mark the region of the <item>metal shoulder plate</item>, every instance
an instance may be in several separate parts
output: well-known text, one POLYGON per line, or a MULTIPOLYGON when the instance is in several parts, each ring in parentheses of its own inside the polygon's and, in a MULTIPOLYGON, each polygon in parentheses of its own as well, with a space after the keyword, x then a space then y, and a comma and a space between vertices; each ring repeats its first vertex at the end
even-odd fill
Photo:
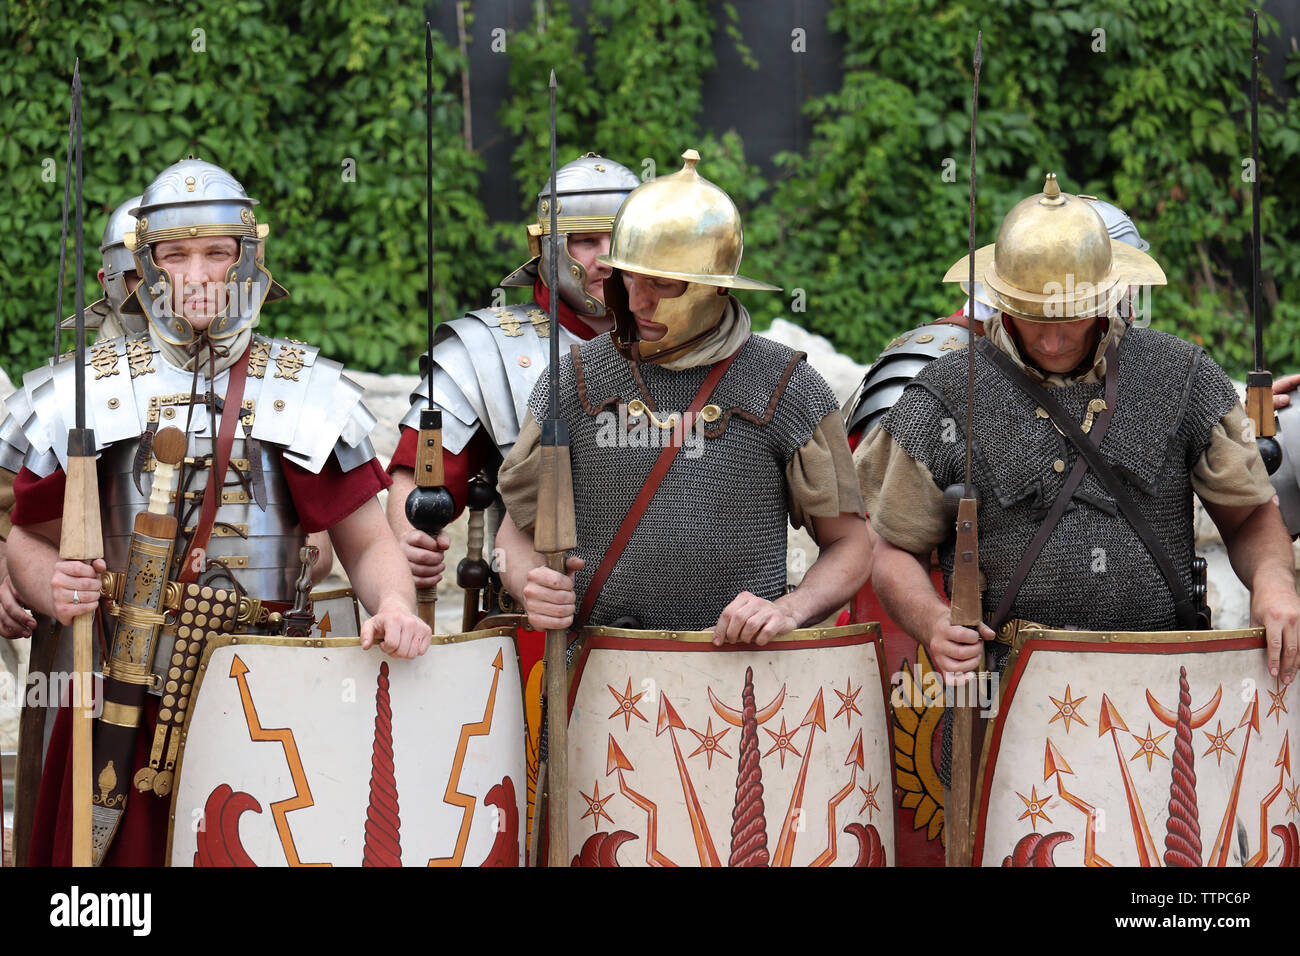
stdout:
POLYGON ((286 458, 310 472, 318 474, 333 453, 338 459, 343 471, 347 472, 375 456, 368 436, 377 421, 361 401, 364 389, 345 375, 342 364, 320 357, 318 348, 289 339, 270 339, 254 334, 250 354, 250 369, 245 391, 245 400, 254 402, 253 438, 282 447, 286 458))
POLYGON ((919 327, 904 333, 890 342, 867 372, 858 388, 844 407, 846 430, 850 435, 861 430, 864 435, 872 429, 899 398, 908 382, 933 360, 966 346, 971 335, 968 330, 957 325, 933 324, 919 327))
MULTIPOLYGON (((342 374, 342 365, 318 357, 318 350, 302 343, 254 335, 250 355, 250 369, 243 396, 254 408, 253 438, 284 448, 286 456, 315 474, 334 452, 345 472, 374 456, 368 436, 376 421, 360 401, 362 388, 342 374)), ((145 332, 96 344, 87 350, 86 383, 86 425, 93 430, 97 453, 112 444, 139 436, 148 425, 151 398, 191 394, 193 375, 166 362, 145 332)), ((9 400, 9 413, 0 429, 0 468, 19 453, 24 464, 40 478, 66 465, 67 433, 75 422, 75 363, 62 360, 56 365, 35 370, 24 377, 23 389, 9 400)), ((224 393, 228 372, 217 377, 217 394, 224 393)))
MULTIPOLYGON (((478 427, 483 427, 504 456, 517 439, 533 386, 549 365, 550 317, 538 304, 531 302, 497 308, 478 310, 456 320, 442 323, 436 330, 432 354, 434 402, 443 409, 443 448, 454 455, 461 452, 478 427)), ((400 424, 418 429, 419 412, 428 402, 427 364, 429 355, 421 357, 421 381, 411 396, 412 406, 400 424)), ((559 330, 561 353, 565 352, 578 338, 561 326, 559 330)))
MULTIPOLYGON (((143 429, 148 403, 137 400, 137 380, 163 366, 145 334, 103 340, 87 348, 85 376, 86 389, 85 422, 94 434, 97 452, 113 442, 138 436, 143 429)), ((0 427, 6 445, 14 448, 12 424, 17 424, 25 441, 23 464, 40 478, 60 467, 66 468, 67 436, 76 421, 75 389, 76 363, 62 356, 57 363, 40 367, 25 375, 21 391, 10 398, 9 407, 13 420, 0 427)), ((177 370, 173 390, 188 389, 189 378, 177 370)))

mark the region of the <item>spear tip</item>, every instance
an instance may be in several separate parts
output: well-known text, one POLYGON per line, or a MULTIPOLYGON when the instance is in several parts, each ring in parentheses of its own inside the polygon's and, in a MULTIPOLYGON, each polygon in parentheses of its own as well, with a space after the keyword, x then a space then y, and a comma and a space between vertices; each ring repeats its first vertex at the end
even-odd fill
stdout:
POLYGON ((976 71, 982 66, 982 30, 977 32, 977 38, 974 56, 974 64, 976 71))
POLYGON ((430 21, 427 19, 425 24, 426 30, 426 60, 432 60, 433 55, 432 30, 432 26, 430 21))
POLYGON ((557 87, 556 76, 553 68, 550 73, 548 88, 554 91, 557 87))

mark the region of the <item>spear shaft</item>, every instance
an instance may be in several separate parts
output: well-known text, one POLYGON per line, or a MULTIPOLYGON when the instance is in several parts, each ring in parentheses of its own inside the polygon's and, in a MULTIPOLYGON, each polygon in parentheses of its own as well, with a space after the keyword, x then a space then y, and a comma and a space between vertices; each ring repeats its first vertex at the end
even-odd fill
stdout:
MULTIPOLYGON (((550 313, 550 352, 548 417, 542 424, 537 520, 534 531, 534 549, 546 557, 547 567, 564 574, 567 551, 577 546, 570 452, 566 421, 559 416, 558 393, 559 336, 558 331, 558 269, 556 141, 556 81, 553 69, 549 81, 550 105, 549 287, 550 313)), ((545 666, 547 697, 548 773, 548 866, 562 867, 570 864, 568 848, 568 782, 567 755, 568 681, 566 665, 567 633, 564 629, 546 631, 545 666)))
MULTIPOLYGON (((72 124, 74 132, 75 220, 74 235, 76 352, 75 357, 75 428, 69 430, 64 506, 59 549, 60 559, 92 563, 103 555, 95 455, 96 447, 93 431, 86 427, 85 402, 85 345, 81 87, 78 61, 74 66, 72 89, 72 124)), ((73 814, 72 865, 90 867, 92 859, 91 808, 92 795, 93 639, 94 613, 78 614, 73 625, 74 663, 72 810, 73 814)), ((92 605, 97 603, 98 594, 88 596, 92 605)))
MULTIPOLYGON (((979 583, 977 502, 972 481, 972 455, 974 399, 974 353, 975 349, 974 304, 975 284, 976 132, 979 80, 982 63, 982 32, 977 35, 973 64, 973 85, 970 146, 968 319, 969 325, 964 487, 957 514, 956 559, 953 575, 950 623, 977 629, 982 621, 982 604, 979 583)), ((971 804, 973 716, 969 692, 979 676, 973 675, 963 687, 968 693, 955 700, 949 714, 953 720, 951 782, 945 805, 946 860, 947 866, 969 866, 971 850, 970 810, 971 804)))

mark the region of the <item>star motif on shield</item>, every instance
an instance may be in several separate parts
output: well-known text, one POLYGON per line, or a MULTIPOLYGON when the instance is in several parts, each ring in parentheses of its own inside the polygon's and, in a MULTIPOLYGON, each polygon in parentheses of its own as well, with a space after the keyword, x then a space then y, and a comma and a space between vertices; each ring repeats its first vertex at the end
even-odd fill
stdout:
POLYGON ((1235 751, 1228 745, 1228 741, 1237 728, 1230 728, 1226 734, 1223 731, 1221 719, 1214 734, 1202 731, 1211 743, 1210 748, 1201 755, 1205 757, 1213 753, 1216 757, 1217 764, 1221 765, 1222 756, 1224 752, 1235 756, 1235 751))
POLYGON ((1169 732, 1162 733, 1159 737, 1153 739, 1150 722, 1148 723, 1147 732, 1145 737, 1130 732, 1134 739, 1140 746, 1138 751, 1133 754, 1130 760, 1135 760, 1145 755, 1150 772, 1154 757, 1170 758, 1160 748, 1160 743, 1169 732))
POLYGON ((1031 796, 1027 798, 1017 791, 1017 796, 1024 802, 1026 809, 1017 820, 1022 820, 1028 817, 1035 832, 1037 832, 1037 818, 1041 817, 1049 823, 1053 822, 1044 811, 1052 799, 1052 795, 1046 795, 1042 798, 1037 797, 1036 786, 1031 789, 1031 796))
POLYGON ((856 698, 862 690, 861 685, 856 691, 851 688, 851 677, 846 682, 846 692, 841 692, 833 687, 832 688, 841 701, 841 706, 833 718, 838 718, 841 714, 845 715, 851 729, 852 714, 856 713, 861 717, 861 712, 856 704, 856 698))
POLYGON ((612 686, 607 684, 607 687, 614 696, 617 702, 616 710, 608 716, 610 720, 622 715, 625 720, 625 732, 630 726, 630 720, 632 716, 636 716, 644 722, 648 722, 645 716, 640 713, 636 706, 637 702, 644 696, 644 691, 633 696, 631 690, 631 682, 629 676, 625 692, 621 694, 612 686))
POLYGON ((703 734, 690 728, 690 732, 700 741, 700 746, 689 755, 693 757, 703 752, 706 756, 708 769, 711 769, 711 762, 713 755, 717 753, 724 757, 730 758, 730 754, 721 748, 720 743, 730 730, 730 727, 723 729, 717 736, 712 733, 711 716, 707 723, 706 730, 703 734))
POLYGON ((792 731, 787 730, 785 718, 783 714, 781 729, 779 733, 763 728, 772 737, 775 742, 772 748, 763 755, 765 757, 770 755, 774 752, 779 752, 782 769, 784 765, 784 756, 787 751, 791 752, 795 757, 801 757, 800 753, 793 745, 792 738, 794 733, 798 733, 799 725, 792 731))
POLYGON ((1082 726, 1088 726, 1087 722, 1083 719, 1079 712, 1079 705, 1088 697, 1071 698, 1071 686, 1067 684, 1063 700, 1059 700, 1049 695, 1049 698, 1057 708, 1057 713, 1049 720, 1049 724, 1061 719, 1064 721, 1066 732, 1068 733, 1071 721, 1077 720, 1082 726))
POLYGON ((881 809, 877 801, 876 795, 880 785, 878 782, 873 786, 871 782, 872 778, 869 775, 868 786, 858 788, 864 796, 865 800, 863 805, 858 812, 859 816, 862 812, 867 811, 869 815, 869 822, 872 820, 874 812, 880 811, 881 809))
POLYGON ((1280 725, 1281 714, 1289 713, 1284 701, 1286 688, 1280 685, 1280 677, 1274 680, 1279 689, 1277 692, 1270 690, 1267 691, 1271 700, 1265 719, 1270 716, 1277 714, 1277 721, 1280 725))
POLYGON ((1300 803, 1298 803, 1298 794, 1300 794, 1300 783, 1296 787, 1290 788, 1286 788, 1289 804, 1286 810, 1286 815, 1292 815, 1300 812, 1300 803))
POLYGON ((604 809, 605 804, 617 794, 609 794, 602 798, 599 792, 599 780, 595 784, 593 797, 582 792, 583 799, 587 801, 588 807, 587 812, 583 814, 582 820, 592 815, 595 831, 599 831, 599 820, 602 816, 609 821, 612 827, 614 822, 604 809))

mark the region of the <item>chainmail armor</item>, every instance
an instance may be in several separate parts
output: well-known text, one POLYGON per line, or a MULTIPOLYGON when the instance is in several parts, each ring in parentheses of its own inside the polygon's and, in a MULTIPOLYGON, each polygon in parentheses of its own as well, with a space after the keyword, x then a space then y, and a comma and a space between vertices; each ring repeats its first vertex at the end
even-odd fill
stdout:
MULTIPOLYGON (((787 487, 784 470, 796 451, 810 439, 823 418, 839 407, 834 393, 798 352, 758 336, 750 337, 708 401, 722 408, 722 418, 706 427, 702 454, 689 444, 682 448, 605 585, 586 624, 601 626, 630 614, 646 628, 693 630, 711 629, 723 609, 743 590, 772 601, 786 588, 787 487), (789 382, 768 419, 768 406, 790 368, 789 382)), ((599 411, 617 415, 619 406, 641 398, 659 418, 687 410, 711 367, 672 371, 650 364, 632 364, 603 336, 580 346, 581 383, 571 354, 562 356, 559 370, 560 412, 570 430, 578 531, 576 554, 587 562, 575 579, 578 603, 660 453, 661 442, 646 448, 598 446, 599 411)), ((549 382, 543 375, 529 401, 530 408, 539 422, 548 416, 549 382)))
MULTIPOLYGON (((1194 543, 1190 471, 1208 446, 1212 429, 1239 400, 1229 378, 1201 349, 1166 333, 1133 327, 1118 343, 1118 407, 1099 450, 1129 487, 1139 509, 1165 547, 1189 594, 1194 543)), ((1177 627, 1173 600, 1158 567, 1095 475, 1089 471, 1019 592, 1010 616, 1058 627, 1097 630, 1162 630, 1177 627)), ((1008 382, 978 349, 975 364, 975 435, 972 454, 973 479, 979 492, 980 561, 988 584, 982 600, 986 613, 998 606, 1013 571, 1074 464, 1077 452, 1048 419, 1037 416, 1035 403, 1008 382)), ((964 480, 966 355, 962 353, 936 360, 921 373, 881 423, 905 451, 927 466, 940 489, 964 480)), ((1104 382, 1054 388, 1053 395, 1078 423, 1086 422, 1088 401, 1103 397, 1104 382)), ((938 549, 950 593, 955 534, 938 549)))

